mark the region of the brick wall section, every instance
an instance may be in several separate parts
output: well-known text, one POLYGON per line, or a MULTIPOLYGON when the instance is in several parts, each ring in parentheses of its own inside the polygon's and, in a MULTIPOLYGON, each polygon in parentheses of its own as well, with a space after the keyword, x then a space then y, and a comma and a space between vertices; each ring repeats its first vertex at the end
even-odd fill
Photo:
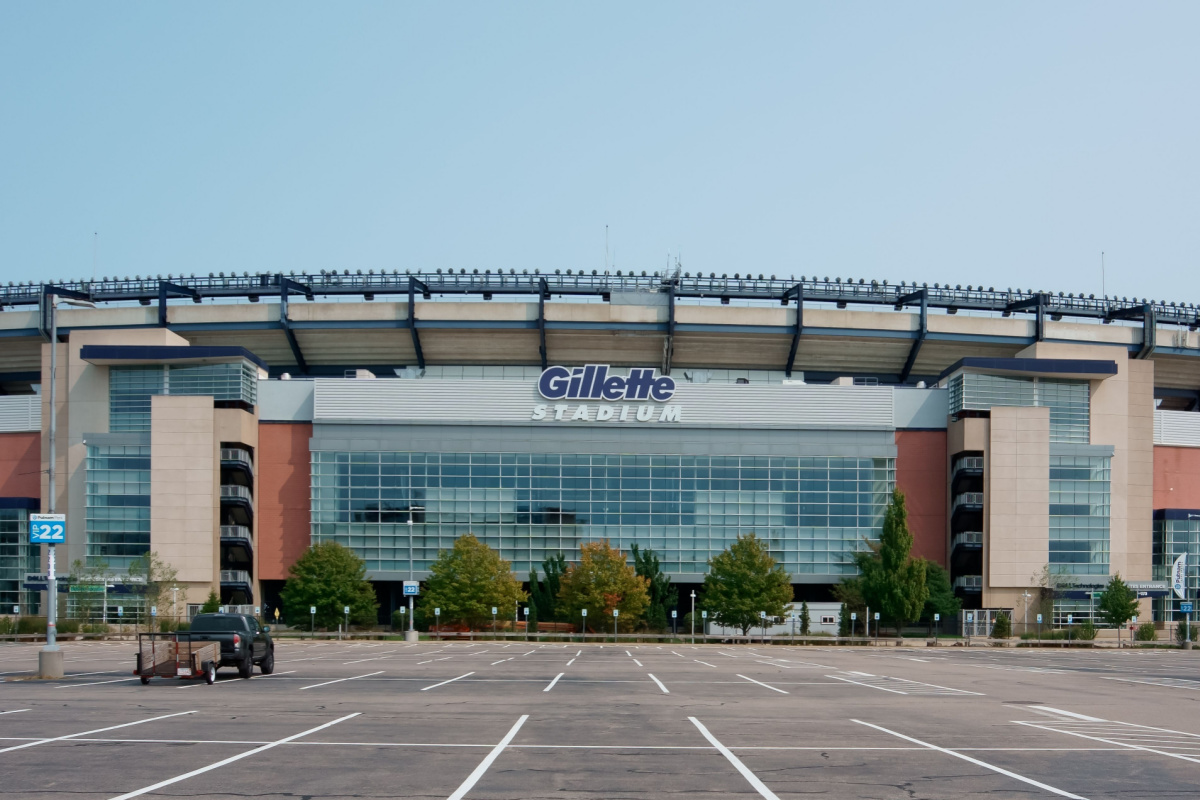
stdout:
POLYGON ((0 497, 40 497, 41 489, 41 438, 39 432, 0 433, 0 497))
POLYGON ((287 579, 289 568, 310 546, 310 465, 309 442, 313 432, 311 423, 287 423, 283 424, 260 424, 257 462, 259 495, 257 499, 259 575, 260 580, 287 579))
POLYGON ((1153 509, 1200 509, 1200 448, 1154 446, 1153 509))
POLYGON ((910 530, 914 538, 912 555, 933 561, 945 567, 947 559, 947 435, 945 431, 896 431, 898 453, 896 467, 896 485, 905 495, 910 530))

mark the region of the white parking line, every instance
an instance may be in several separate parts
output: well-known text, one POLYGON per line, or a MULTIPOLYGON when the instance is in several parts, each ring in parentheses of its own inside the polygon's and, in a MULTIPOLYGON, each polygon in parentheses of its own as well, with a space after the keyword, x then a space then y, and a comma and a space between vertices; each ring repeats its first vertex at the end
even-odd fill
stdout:
POLYGON ((501 741, 496 745, 476 768, 458 788, 454 793, 449 796, 448 800, 461 800, 509 744, 527 719, 529 715, 522 715, 501 741))
POLYGON ((638 659, 634 658, 633 660, 636 665, 640 667, 643 667, 643 665, 638 659))
POLYGON ((652 674, 648 673, 649 677, 656 683, 663 693, 670 693, 663 683, 652 674))
POLYGON ((853 722, 881 731, 910 742, 955 757, 1017 780, 1072 800, 1087 800, 1082 797, 1056 788, 1032 779, 955 751, 946 749, 867 722, 852 718, 853 722))
POLYGON ((1099 718, 1076 713, 1042 705, 1029 706, 1031 708, 1085 721, 1096 722, 1101 722, 1106 721, 1099 718))
POLYGON ((359 676, 355 676, 347 678, 334 680, 308 686, 302 687, 298 690, 304 690, 321 687, 341 682, 350 681, 369 677, 383 673, 384 671, 375 672, 359 676))
POLYGON ((745 680, 759 685, 777 692, 785 694, 790 694, 786 691, 740 674, 736 676, 742 678, 745 680))
POLYGON ((451 683, 474 674, 474 672, 470 672, 465 674, 427 687, 423 687, 420 691, 425 691, 451 683))
POLYGON ((687 718, 695 725, 708 742, 714 746, 738 771, 762 797, 772 800, 779 800, 778 796, 773 793, 769 788, 726 747, 709 732, 705 726, 694 717, 687 718))
POLYGON ((16 710, 4 711, 0 711, 0 715, 6 714, 19 713, 30 711, 30 709, 14 709, 16 710))
POLYGON ((550 683, 550 684, 542 690, 545 692, 549 692, 561 678, 566 673, 559 673, 550 683))
POLYGON ((155 791, 166 786, 174 784, 221 767, 307 735, 330 727, 351 718, 358 716, 357 712, 297 734, 267 744, 238 755, 227 758, 209 765, 134 791, 115 797, 110 800, 126 800, 155 791))
POLYGON ((825 677, 853 684, 888 692, 900 694, 908 694, 905 692, 887 688, 842 677, 831 675, 826 675, 825 677))
POLYGON ((700 663, 707 666, 715 668, 717 666, 710 663, 693 659, 697 662, 695 663, 700 663))
POLYGON ((60 684, 54 687, 55 689, 74 688, 125 682, 139 680, 139 678, 134 678, 126 678, 95 682, 91 682, 79 684, 60 684))
MULTIPOLYGON (((1195 763, 1200 763, 1200 759, 1192 756, 1124 741, 1118 738, 1091 735, 1051 724, 1043 724, 1031 722, 1013 721, 1017 724, 1065 734, 1077 737, 1137 750, 1163 755, 1195 763)), ((1177 733, 1166 729, 1150 728, 1122 723, 1115 723, 1108 730, 1119 736, 1125 731, 1117 726, 1126 726, 1133 729, 1130 733, 1138 733, 1142 730, 1148 730, 1156 732, 1177 733)), ((1195 749, 1196 745, 1186 740, 1171 742, 1165 737, 1159 740, 1171 744, 1184 744, 1190 749, 1195 749)), ((1190 734, 1181 734, 1186 737, 1194 737, 1190 734)))
MULTIPOLYGON (((250 680, 273 678, 281 675, 294 674, 295 670, 276 672, 269 675, 252 675, 250 680)), ((230 679, 226 680, 220 680, 213 684, 214 686, 227 685, 236 685, 242 683, 241 679, 230 679)), ((194 681, 176 688, 183 689, 195 688, 201 685, 206 685, 198 681, 194 681)))
POLYGON ((40 745, 45 743, 71 739, 111 730, 128 727, 162 719, 197 713, 196 710, 169 714, 103 728, 57 737, 37 740, 23 744, 1 749, 0 753, 4 753, 40 745))

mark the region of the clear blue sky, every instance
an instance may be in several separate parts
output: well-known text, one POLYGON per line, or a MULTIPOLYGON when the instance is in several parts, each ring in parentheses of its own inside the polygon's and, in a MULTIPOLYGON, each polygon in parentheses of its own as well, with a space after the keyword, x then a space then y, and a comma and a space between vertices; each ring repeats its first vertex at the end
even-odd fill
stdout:
POLYGON ((613 267, 657 270, 678 252, 687 271, 804 274, 1100 292, 1100 252, 1107 252, 1109 293, 1200 302, 1200 3, 519 3, 7 3, 0 6, 0 280, 88 277, 110 275, 269 270, 491 268, 603 268, 606 224, 613 267))

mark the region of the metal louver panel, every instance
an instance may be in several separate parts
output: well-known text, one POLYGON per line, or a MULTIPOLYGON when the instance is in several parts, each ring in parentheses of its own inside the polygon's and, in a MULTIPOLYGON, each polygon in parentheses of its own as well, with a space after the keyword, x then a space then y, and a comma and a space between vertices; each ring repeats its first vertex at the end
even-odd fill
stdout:
POLYGON ((1154 421, 1154 444, 1200 447, 1200 413, 1183 411, 1156 410, 1154 421))
POLYGON ((18 396, 0 397, 0 432, 25 432, 41 430, 41 395, 19 395, 18 396))
POLYGON ((893 393, 891 387, 792 385, 682 384, 668 403, 549 401, 539 396, 535 386, 526 381, 349 380, 329 379, 315 381, 314 422, 436 424, 525 425, 629 425, 662 424, 704 428, 763 428, 865 430, 890 430, 894 428, 893 393), (679 407, 679 421, 658 423, 663 407, 679 407), (618 409, 612 420, 596 421, 596 409, 603 405, 618 409), (638 407, 653 406, 652 422, 636 422, 638 407), (589 407, 588 421, 570 419, 581 404, 589 407), (547 406, 547 420, 532 420, 533 409, 539 405, 547 406), (561 422, 554 419, 556 405, 567 406, 561 422), (630 407, 625 422, 619 420, 621 406, 630 407))

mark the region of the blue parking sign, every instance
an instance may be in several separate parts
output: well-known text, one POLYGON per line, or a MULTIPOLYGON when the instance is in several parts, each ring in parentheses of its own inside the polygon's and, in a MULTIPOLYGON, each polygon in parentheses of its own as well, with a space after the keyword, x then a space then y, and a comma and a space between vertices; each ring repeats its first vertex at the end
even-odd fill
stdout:
POLYGON ((1186 613, 1191 613, 1193 610, 1193 602, 1182 602, 1180 605, 1181 612, 1186 613))
POLYGON ((31 544, 54 544, 65 543, 65 514, 29 514, 29 540, 31 544))

